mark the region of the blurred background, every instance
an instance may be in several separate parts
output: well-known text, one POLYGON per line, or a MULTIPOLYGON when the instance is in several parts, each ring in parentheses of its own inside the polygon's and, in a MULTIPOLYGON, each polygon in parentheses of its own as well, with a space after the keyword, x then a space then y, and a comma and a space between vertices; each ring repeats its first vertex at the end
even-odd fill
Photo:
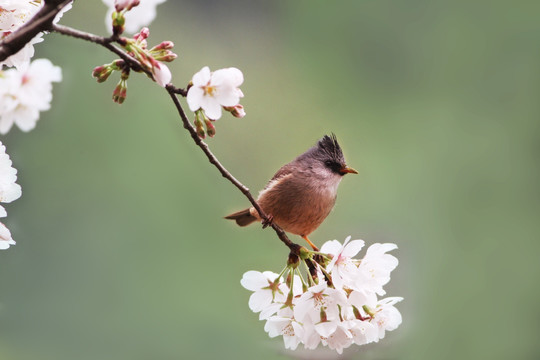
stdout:
MULTIPOLYGON (((315 143, 322 135, 333 132, 338 136, 348 161, 361 174, 344 178, 334 212, 310 238, 318 244, 350 235, 368 242, 395 242, 400 248, 394 252, 401 262, 387 288, 388 296, 402 296, 403 325, 376 345, 349 348, 343 359, 540 359, 539 219, 540 51, 540 4, 536 1, 435 1, 431 0, 345 1, 191 1, 170 1, 158 7, 158 17, 150 27, 149 45, 172 39, 179 58, 170 65, 174 83, 181 88, 206 64, 213 70, 234 65, 243 71, 246 117, 240 120, 227 115, 217 122, 217 136, 207 141, 225 166, 256 194, 279 167, 315 143)), ((258 317, 247 308, 249 293, 238 284, 245 270, 282 270, 288 253, 272 231, 255 226, 241 229, 221 217, 247 206, 247 200, 211 166, 186 133, 166 92, 142 76, 131 76, 127 100, 121 107, 110 100, 117 76, 99 85, 90 76, 93 67, 109 62, 115 57, 103 48, 53 33, 36 46, 36 58, 46 57, 63 69, 64 81, 55 85, 52 109, 42 114, 36 129, 27 134, 15 129, 2 138, 18 172, 24 196, 6 207, 9 215, 5 220, 18 245, 0 253, 0 360, 191 359, 334 359, 334 352, 284 352, 281 338, 269 339, 258 317)), ((99 1, 77 1, 60 23, 105 36, 104 18, 106 7, 99 1)))

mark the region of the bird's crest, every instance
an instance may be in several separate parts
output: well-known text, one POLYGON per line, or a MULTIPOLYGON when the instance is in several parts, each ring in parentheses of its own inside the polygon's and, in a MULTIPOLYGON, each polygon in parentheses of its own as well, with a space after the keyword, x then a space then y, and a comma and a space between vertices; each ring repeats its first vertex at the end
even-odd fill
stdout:
POLYGON ((334 133, 332 133, 331 136, 326 135, 318 141, 318 148, 322 150, 328 154, 333 159, 339 163, 344 163, 344 156, 340 146, 334 133))

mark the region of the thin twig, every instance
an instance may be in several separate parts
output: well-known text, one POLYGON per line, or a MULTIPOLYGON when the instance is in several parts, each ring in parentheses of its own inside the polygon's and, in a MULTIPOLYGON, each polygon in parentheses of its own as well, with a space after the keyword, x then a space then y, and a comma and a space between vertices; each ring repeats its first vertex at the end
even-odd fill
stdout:
POLYGON ((154 78, 151 72, 143 68, 137 60, 114 45, 112 44, 115 42, 121 42, 122 38, 108 37, 104 37, 74 29, 66 26, 56 24, 52 26, 52 31, 65 35, 84 40, 98 44, 103 46, 120 57, 136 72, 143 72, 151 78, 154 78))

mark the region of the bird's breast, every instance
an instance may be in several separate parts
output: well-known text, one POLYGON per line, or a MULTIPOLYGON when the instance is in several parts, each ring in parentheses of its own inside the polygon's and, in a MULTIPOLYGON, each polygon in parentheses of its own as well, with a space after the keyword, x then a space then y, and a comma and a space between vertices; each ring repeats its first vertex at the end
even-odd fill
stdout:
POLYGON ((317 179, 307 179, 289 174, 283 178, 275 180, 261 192, 258 201, 265 212, 272 215, 275 223, 284 229, 285 231, 303 236, 307 236, 312 232, 321 224, 331 211, 335 203, 336 198, 338 181, 320 181, 317 179))

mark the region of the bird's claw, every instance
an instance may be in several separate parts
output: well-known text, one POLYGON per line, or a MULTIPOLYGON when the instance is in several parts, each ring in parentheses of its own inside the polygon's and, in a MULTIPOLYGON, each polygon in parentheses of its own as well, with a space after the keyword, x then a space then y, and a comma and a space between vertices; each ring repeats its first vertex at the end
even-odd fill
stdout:
POLYGON ((267 227, 272 225, 274 217, 272 216, 274 215, 269 214, 266 219, 263 219, 262 222, 262 226, 264 230, 267 227))

